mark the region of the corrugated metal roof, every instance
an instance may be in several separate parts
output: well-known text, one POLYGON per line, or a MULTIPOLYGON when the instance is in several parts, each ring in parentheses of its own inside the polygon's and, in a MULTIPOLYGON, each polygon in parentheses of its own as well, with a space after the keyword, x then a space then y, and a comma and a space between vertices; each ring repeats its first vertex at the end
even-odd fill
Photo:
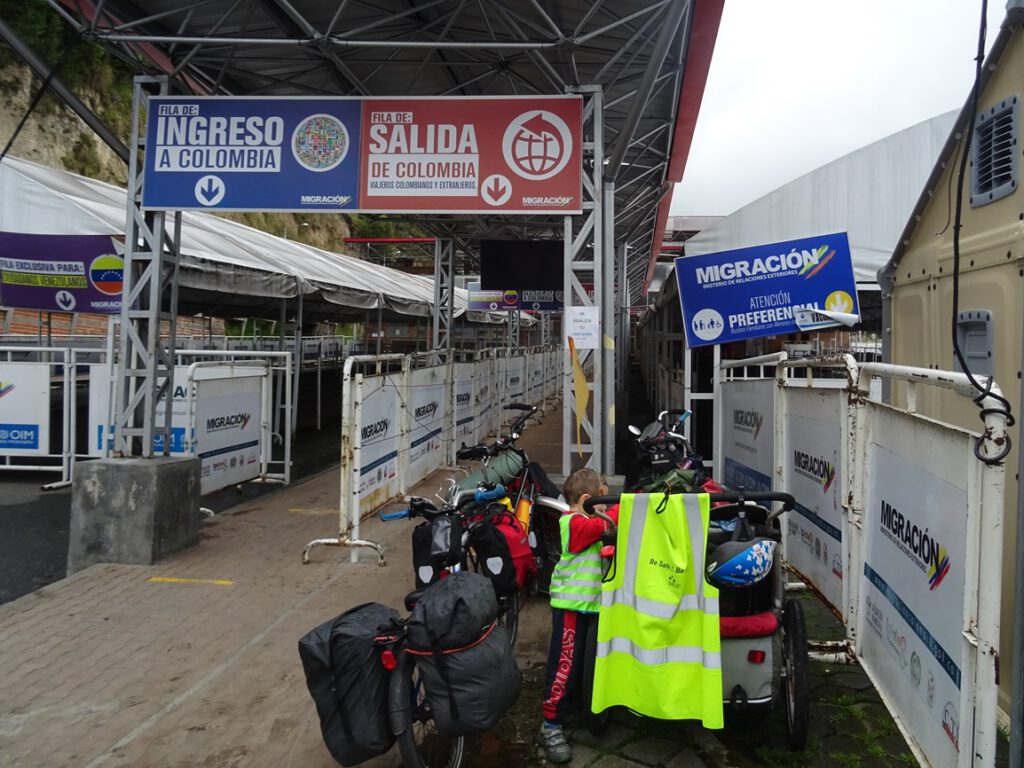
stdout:
MULTIPOLYGON (((629 244, 632 295, 641 293, 653 245, 661 242, 658 220, 667 214, 669 183, 682 173, 702 95, 724 0, 476 0, 253 0, 247 3, 236 0, 49 0, 89 38, 114 49, 143 72, 171 74, 185 92, 248 95, 507 95, 560 94, 576 86, 601 85, 605 101, 605 133, 608 156, 623 159, 616 185, 616 241, 629 244), (664 62, 652 59, 654 44, 667 19, 682 18, 664 62), (645 80, 653 83, 649 94, 643 93, 645 80)), ((439 236, 452 237, 463 246, 480 237, 563 237, 561 217, 526 216, 415 217, 439 236)))

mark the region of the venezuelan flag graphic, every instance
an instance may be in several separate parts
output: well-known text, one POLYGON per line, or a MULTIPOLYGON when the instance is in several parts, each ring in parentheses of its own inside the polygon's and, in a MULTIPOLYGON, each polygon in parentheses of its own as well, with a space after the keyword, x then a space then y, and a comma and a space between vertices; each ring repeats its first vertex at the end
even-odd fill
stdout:
POLYGON ((10 393, 14 389, 15 385, 12 383, 8 383, 0 382, 0 398, 10 393))
POLYGON ((942 581, 950 569, 950 563, 948 554, 944 548, 940 548, 937 564, 933 562, 929 569, 929 589, 934 590, 942 581))
POLYGON ((93 260, 89 269, 90 280, 95 288, 103 294, 114 296, 121 295, 123 287, 123 272, 124 268, 123 259, 115 255, 101 255, 93 260))

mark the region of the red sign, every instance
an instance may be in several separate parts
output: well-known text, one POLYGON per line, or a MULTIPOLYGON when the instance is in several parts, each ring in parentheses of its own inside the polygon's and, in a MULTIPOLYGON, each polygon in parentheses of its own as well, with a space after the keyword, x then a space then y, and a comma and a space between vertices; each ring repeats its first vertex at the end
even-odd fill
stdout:
POLYGON ((573 214, 582 212, 582 97, 538 97, 498 98, 445 98, 365 99, 362 123, 359 206, 364 211, 399 212, 476 212, 573 214))

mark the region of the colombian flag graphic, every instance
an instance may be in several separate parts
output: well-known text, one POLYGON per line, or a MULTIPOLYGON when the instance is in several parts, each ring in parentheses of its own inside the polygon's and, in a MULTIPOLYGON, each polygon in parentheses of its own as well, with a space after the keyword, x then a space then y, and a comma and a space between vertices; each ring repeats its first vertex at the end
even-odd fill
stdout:
POLYGON ((90 280, 95 288, 104 294, 114 296, 121 296, 123 284, 123 259, 115 255, 101 255, 93 260, 89 269, 90 280))

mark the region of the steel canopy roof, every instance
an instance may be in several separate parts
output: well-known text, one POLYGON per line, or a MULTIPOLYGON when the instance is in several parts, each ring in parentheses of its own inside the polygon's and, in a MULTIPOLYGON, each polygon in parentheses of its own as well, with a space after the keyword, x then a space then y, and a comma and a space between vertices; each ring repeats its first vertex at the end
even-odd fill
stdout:
MULTIPOLYGON (((504 95, 561 94, 576 86, 601 85, 604 95, 606 170, 616 178, 616 241, 630 245, 627 269, 633 300, 642 296, 651 260, 660 244, 673 184, 681 178, 703 91, 724 0, 614 0, 223 0, 48 0, 51 6, 89 38, 111 49, 141 72, 170 74, 184 93, 244 95, 500 96, 504 95), (673 19, 681 18, 663 60, 655 56, 658 34, 673 19)), ((438 236, 453 237, 463 249, 480 237, 562 237, 560 216, 414 216, 438 236)))

